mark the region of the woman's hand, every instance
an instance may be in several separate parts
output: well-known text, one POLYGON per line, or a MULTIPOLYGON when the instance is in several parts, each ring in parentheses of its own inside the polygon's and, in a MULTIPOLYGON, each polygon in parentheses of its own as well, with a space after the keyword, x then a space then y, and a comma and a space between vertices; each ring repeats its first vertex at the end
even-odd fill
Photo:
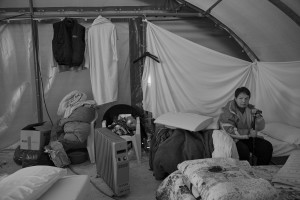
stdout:
POLYGON ((249 137, 257 137, 257 131, 252 129, 250 129, 249 137))

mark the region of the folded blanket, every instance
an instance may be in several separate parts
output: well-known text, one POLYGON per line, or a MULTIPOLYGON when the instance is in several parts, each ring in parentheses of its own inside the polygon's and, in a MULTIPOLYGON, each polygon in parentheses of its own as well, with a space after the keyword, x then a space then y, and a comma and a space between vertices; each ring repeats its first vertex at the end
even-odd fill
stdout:
POLYGON ((65 96, 61 101, 58 108, 57 115, 63 115, 63 118, 68 118, 72 113, 77 108, 87 104, 90 105, 94 105, 97 103, 93 100, 85 100, 87 99, 87 95, 85 93, 75 90, 65 96))
POLYGON ((64 132, 65 134, 64 139, 70 140, 69 137, 70 139, 69 135, 71 134, 76 136, 78 140, 82 143, 86 141, 91 129, 90 128, 90 124, 88 123, 82 122, 78 122, 74 121, 76 122, 69 122, 64 125, 64 132))
POLYGON ((71 122, 81 122, 90 123, 95 117, 95 112, 96 112, 94 108, 93 107, 81 106, 74 110, 71 115, 67 118, 62 118, 59 122, 59 126, 64 126, 66 123, 71 122))
POLYGON ((178 165, 178 168, 183 175, 188 178, 191 184, 196 188, 202 199, 207 200, 240 200, 244 199, 251 200, 255 200, 262 199, 260 200, 276 199, 278 195, 276 189, 265 179, 255 177, 252 171, 250 164, 246 161, 241 161, 230 158, 209 158, 207 159, 201 159, 183 162, 178 165))
POLYGON ((86 147, 86 141, 91 129, 90 124, 90 123, 95 117, 95 113, 96 111, 94 107, 91 107, 86 105, 76 108, 68 118, 63 118, 59 120, 58 121, 52 128, 51 131, 51 141, 59 140, 63 145, 65 149, 66 150, 71 149, 82 148, 86 147))

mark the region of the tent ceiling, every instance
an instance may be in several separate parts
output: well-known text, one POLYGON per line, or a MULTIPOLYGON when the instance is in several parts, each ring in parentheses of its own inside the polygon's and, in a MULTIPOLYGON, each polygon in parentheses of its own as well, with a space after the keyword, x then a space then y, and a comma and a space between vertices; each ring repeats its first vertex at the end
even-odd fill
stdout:
POLYGON ((300 14, 300 1, 298 0, 270 0, 273 2, 278 2, 278 1, 283 3, 284 4, 289 8, 295 12, 298 16, 299 18, 300 14))
MULTIPOLYGON (((70 7, 74 6, 75 7, 109 7, 116 6, 114 7, 137 6, 156 6, 156 7, 164 5, 164 4, 169 1, 163 0, 111 0, 83 0, 85 1, 79 0, 59 0, 61 1, 55 0, 50 1, 48 0, 33 0, 34 6, 37 7, 70 7)), ((1 0, 1 7, 28 7, 29 5, 29 0, 1 0)))
MULTIPOLYGON (((176 9, 179 5, 176 0, 83 0, 85 1, 79 0, 50 0, 52 1, 44 0, 32 0, 34 8, 48 10, 52 8, 54 9, 57 8, 67 8, 63 10, 65 11, 71 8, 79 8, 79 10, 85 11, 91 9, 97 9, 103 11, 103 10, 112 9, 116 11, 131 10, 139 11, 146 9, 157 11, 170 10, 176 9)), ((0 11, 7 11, 7 10, 11 11, 29 9, 31 0, 0 0, 0 11)))
MULTIPOLYGON (((190 5, 198 11, 203 12, 208 10, 213 4, 218 3, 209 14, 224 25, 248 46, 249 48, 257 57, 261 61, 283 62, 288 61, 296 61, 300 60, 300 28, 299 24, 300 8, 300 0, 220 0, 128 0, 87 0, 83 1, 79 0, 32 0, 37 12, 39 8, 43 8, 54 11, 66 11, 70 9, 83 13, 86 11, 113 11, 114 13, 123 12, 133 12, 140 13, 144 10, 156 12, 172 12, 181 11, 193 12, 185 5, 190 5)), ((30 0, 0 0, 0 13, 5 15, 5 10, 10 9, 20 9, 29 8, 29 4, 30 0)))
MULTIPOLYGON (((295 21, 288 16, 270 1, 252 0, 223 0, 211 10, 210 15, 218 20, 225 25, 247 44, 261 61, 271 61, 275 62, 286 61, 293 61, 300 60, 300 28, 295 21)), ((188 3, 204 11, 210 8, 218 0, 187 0, 188 3)), ((300 2, 299 0, 286 0, 282 2, 289 6, 298 7, 293 9, 295 12, 299 12, 300 2)))
POLYGON ((293 20, 299 25, 300 25, 300 1, 288 0, 268 0, 271 2, 283 12, 293 20))

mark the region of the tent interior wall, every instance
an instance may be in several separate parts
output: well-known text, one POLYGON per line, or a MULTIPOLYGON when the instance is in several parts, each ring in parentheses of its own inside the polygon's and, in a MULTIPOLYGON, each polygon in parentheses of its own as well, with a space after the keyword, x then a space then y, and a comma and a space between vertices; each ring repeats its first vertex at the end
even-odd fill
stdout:
MULTIPOLYGON (((127 11, 129 6, 135 5, 133 9, 147 9, 149 14, 149 4, 152 4, 151 12, 156 13, 157 17, 148 18, 158 25, 192 41, 227 54, 243 59, 249 60, 248 56, 228 33, 224 30, 220 28, 207 18, 191 17, 176 17, 163 15, 162 6, 154 1, 144 2, 139 1, 139 6, 133 1, 120 6, 120 2, 109 1, 109 5, 104 4, 99 6, 99 2, 93 1, 88 3, 89 8, 84 7, 78 2, 73 2, 64 1, 60 4, 52 3, 51 4, 46 1, 33 1, 34 11, 44 8, 41 16, 51 14, 51 16, 46 18, 35 19, 38 32, 38 45, 39 65, 41 72, 42 84, 45 97, 45 104, 42 111, 44 121, 50 120, 46 112, 49 112, 50 118, 54 123, 57 118, 56 112, 60 101, 66 94, 75 89, 84 91, 91 100, 93 97, 89 75, 89 70, 59 72, 53 63, 51 42, 53 35, 52 24, 57 21, 72 14, 79 15, 76 19, 87 28, 98 14, 107 15, 116 26, 118 38, 117 44, 119 57, 119 88, 118 101, 99 106, 100 119, 102 113, 112 105, 121 103, 133 105, 142 109, 142 94, 140 82, 143 66, 142 60, 134 65, 131 61, 138 57, 145 49, 144 40, 144 28, 142 20, 144 16, 145 11, 140 11, 140 16, 131 15, 131 11, 127 11), (104 13, 94 12, 103 6, 103 10, 110 10, 108 15, 104 13), (59 10, 71 8, 76 6, 75 11, 69 11, 59 12, 59 10), (84 18, 79 16, 86 13, 84 18), (90 11, 76 11, 77 9, 90 11)), ((35 86, 34 65, 31 39, 32 39, 30 23, 30 18, 15 17, 1 22, 1 31, 2 45, 6 42, 11 42, 11 44, 7 44, 11 49, 5 49, 6 52, 11 51, 16 52, 10 57, 5 57, 8 55, 2 55, 1 62, 10 62, 2 66, 8 66, 1 73, 6 76, 2 78, 1 90, 5 93, 5 98, 1 98, 1 117, 5 120, 5 124, 1 124, 1 136, 2 140, 0 148, 4 148, 18 141, 20 129, 27 124, 37 122, 38 120, 36 92, 35 86)), ((3 1, 1 7, 3 17, 18 15, 20 10, 23 12, 29 11, 29 3, 25 1, 3 1)), ((169 8, 163 10, 168 10, 172 9, 173 4, 169 4, 169 8)), ((42 95, 38 98, 43 99, 42 95)), ((164 2, 164 6, 168 5, 164 2)))
MULTIPOLYGON (((89 99, 93 98, 89 73, 89 69, 59 72, 53 59, 51 42, 53 37, 53 29, 52 24, 66 17, 76 18, 81 25, 88 27, 97 16, 101 15, 108 18, 116 25, 117 33, 119 88, 118 101, 99 106, 100 117, 111 105, 123 103, 133 105, 142 111, 142 91, 140 82, 143 71, 143 62, 133 63, 132 61, 141 55, 145 50, 145 18, 153 23, 178 35, 206 47, 237 58, 248 61, 254 61, 247 47, 230 34, 231 27, 225 28, 216 22, 222 21, 217 17, 212 17, 209 12, 205 17, 188 4, 194 1, 158 0, 112 0, 108 1, 94 0, 81 1, 77 0, 50 1, 44 0, 0 0, 0 7, 0 35, 0 39, 2 55, 0 55, 0 69, 1 73, 0 88, 3 95, 0 100, 0 149, 7 147, 19 140, 20 129, 26 125, 38 121, 38 101, 42 102, 42 109, 43 121, 49 121, 49 115, 53 122, 58 118, 56 113, 60 101, 66 94, 73 90, 80 90, 86 93, 89 99), (33 41, 37 40, 38 62, 44 97, 36 94, 36 80, 33 41), (31 18, 34 22, 38 34, 36 38, 32 38, 31 18), (33 5, 33 10, 30 9, 30 1, 33 5)), ((268 53, 262 51, 256 51, 259 59, 270 61, 285 61, 300 60, 300 40, 285 34, 285 37, 296 43, 289 49, 284 45, 285 50, 292 52, 285 57, 279 49, 272 59, 268 53)), ((295 13, 299 13, 299 3, 294 0, 280 0, 291 7, 295 13)), ((202 5, 198 5, 202 13, 213 5, 207 1, 202 1, 202 5)), ((258 49, 260 44, 256 44, 250 48, 258 49)), ((244 36, 249 39, 246 34, 241 34, 236 37, 244 36)), ((213 1, 224 5, 224 1, 213 1)), ((300 32, 299 26, 296 32, 300 32)), ((219 9, 218 4, 215 9, 219 9)))

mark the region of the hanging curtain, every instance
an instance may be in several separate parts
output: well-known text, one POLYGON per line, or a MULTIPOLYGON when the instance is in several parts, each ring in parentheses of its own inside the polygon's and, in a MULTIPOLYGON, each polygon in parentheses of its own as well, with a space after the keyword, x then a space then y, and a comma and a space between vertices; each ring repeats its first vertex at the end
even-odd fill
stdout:
POLYGON ((221 106, 225 105, 228 100, 233 98, 235 88, 245 85, 253 92, 255 89, 255 81, 254 76, 256 69, 252 63, 228 56, 199 45, 187 40, 148 22, 146 35, 147 41, 147 51, 159 57, 160 63, 148 57, 146 58, 144 71, 142 79, 143 99, 143 108, 148 111, 152 112, 154 118, 166 112, 174 112, 191 110, 211 116, 216 116, 221 106))
POLYGON ((257 62, 251 63, 222 54, 191 42, 174 34, 156 26, 148 21, 147 32, 147 51, 159 57, 161 62, 159 63, 147 57, 145 61, 145 68, 142 81, 143 95, 143 105, 144 109, 153 113, 154 119, 165 112, 191 111, 210 116, 216 116, 220 108, 224 106, 228 100, 233 99, 235 89, 241 86, 246 86, 252 91, 250 102, 263 111, 266 122, 282 122, 293 126, 300 127, 299 123, 300 119, 300 89, 299 85, 300 69, 300 61, 286 62, 257 62))
POLYGON ((33 119, 36 119, 36 113, 34 85, 34 73, 32 68, 33 64, 33 60, 31 35, 31 26, 27 24, 16 25, 15 23, 10 25, 0 25, 0 81, 1 100, 0 107, 0 136, 1 140, 0 145, 0 149, 9 146, 19 139, 19 134, 21 129, 26 124, 33 119))
POLYGON ((300 78, 300 61, 296 61, 294 62, 257 62, 258 68, 256 87, 256 106, 263 108, 263 114, 266 120, 272 122, 283 122, 289 124, 293 126, 300 127, 300 78))

